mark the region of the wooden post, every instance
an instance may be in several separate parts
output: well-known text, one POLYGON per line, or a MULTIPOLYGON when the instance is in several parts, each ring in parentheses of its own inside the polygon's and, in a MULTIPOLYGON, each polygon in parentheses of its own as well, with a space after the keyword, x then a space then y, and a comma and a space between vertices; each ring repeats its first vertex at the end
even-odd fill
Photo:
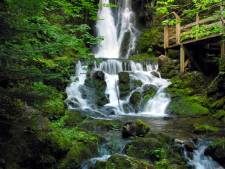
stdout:
POLYGON ((169 33, 168 26, 165 26, 164 29, 164 47, 165 49, 169 47, 169 33))
POLYGON ((221 44, 221 58, 224 58, 225 56, 225 42, 223 37, 222 35, 221 44))
POLYGON ((220 7, 221 15, 221 22, 222 30, 221 34, 222 32, 221 39, 221 58, 224 58, 225 56, 225 37, 224 39, 225 30, 224 25, 225 27, 224 18, 224 13, 223 15, 224 11, 224 7, 223 2, 222 0, 220 7))
MULTIPOLYGON (((199 14, 198 12, 196 15, 196 26, 199 30, 199 23, 200 19, 199 14)), ((197 41, 198 38, 198 33, 197 31, 195 37, 197 41)))
POLYGON ((184 71, 185 67, 185 48, 183 44, 181 45, 180 46, 180 72, 183 73, 184 73, 185 69, 184 71))
POLYGON ((175 15, 176 19, 176 44, 180 44, 180 38, 181 30, 180 19, 179 15, 175 12, 172 13, 175 15))

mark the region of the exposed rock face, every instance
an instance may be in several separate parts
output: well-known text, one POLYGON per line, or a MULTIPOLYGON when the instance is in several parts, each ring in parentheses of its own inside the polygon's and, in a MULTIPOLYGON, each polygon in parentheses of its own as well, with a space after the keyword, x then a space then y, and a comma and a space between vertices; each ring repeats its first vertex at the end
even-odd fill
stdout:
POLYGON ((122 135, 125 139, 126 138, 133 136, 144 136, 150 131, 150 127, 147 124, 140 120, 136 120, 135 124, 134 122, 129 122, 124 125, 122 129, 122 135))

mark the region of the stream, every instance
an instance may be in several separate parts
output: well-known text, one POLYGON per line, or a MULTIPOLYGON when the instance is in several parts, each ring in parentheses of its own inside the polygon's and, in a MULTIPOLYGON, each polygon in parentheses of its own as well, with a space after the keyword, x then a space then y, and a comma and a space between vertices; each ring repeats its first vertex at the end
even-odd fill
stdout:
MULTIPOLYGON (((100 71, 104 73, 106 88, 105 94, 108 99, 108 103, 98 109, 93 102, 86 97, 83 97, 84 90, 80 90, 85 87, 85 81, 87 77, 87 66, 83 63, 79 61, 76 65, 75 76, 70 79, 74 82, 66 89, 67 95, 67 102, 69 109, 91 112, 94 117, 101 114, 100 118, 115 118, 124 119, 123 121, 139 118, 143 118, 151 124, 153 130, 158 131, 166 130, 171 133, 176 134, 173 129, 168 127, 170 123, 175 123, 176 119, 170 120, 168 119, 167 108, 171 100, 170 96, 164 90, 172 83, 167 79, 162 79, 160 73, 158 70, 158 65, 151 63, 140 63, 127 60, 135 51, 136 40, 139 34, 140 33, 136 27, 135 13, 132 10, 132 0, 118 0, 118 9, 113 9, 109 7, 105 7, 110 4, 109 0, 101 0, 100 3, 105 4, 99 10, 98 15, 99 19, 96 24, 97 35, 104 38, 95 51, 95 57, 98 58, 104 59, 102 62, 93 64, 95 65, 91 71, 92 72, 100 71), (128 72, 131 80, 141 81, 141 86, 134 88, 124 97, 120 97, 119 82, 119 72, 128 72), (137 111, 130 103, 132 95, 136 92, 143 94, 147 86, 154 86, 156 92, 154 96, 148 100, 140 104, 137 111), (114 114, 105 114, 103 109, 112 110, 114 114)), ((122 139, 120 133, 114 133, 110 136, 104 133, 107 141, 99 147, 99 156, 91 159, 87 161, 82 165, 82 169, 88 169, 95 165, 96 161, 107 161, 110 156, 115 153, 122 153, 123 149, 127 142, 122 139), (112 150, 108 147, 113 144, 118 146, 112 150), (111 143, 113 139, 116 143, 111 143)), ((223 169, 218 164, 209 157, 205 156, 204 152, 207 147, 207 144, 199 143, 192 156, 188 156, 186 150, 184 153, 189 165, 194 167, 196 169, 223 169)), ((188 133, 183 135, 189 137, 188 133)), ((130 85, 128 81, 126 85, 130 85)), ((175 130, 179 133, 179 129, 175 130)))

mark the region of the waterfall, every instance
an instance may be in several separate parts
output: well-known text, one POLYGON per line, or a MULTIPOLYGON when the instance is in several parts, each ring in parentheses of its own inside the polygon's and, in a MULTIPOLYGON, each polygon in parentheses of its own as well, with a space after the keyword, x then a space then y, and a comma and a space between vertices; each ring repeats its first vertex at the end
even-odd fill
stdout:
POLYGON ((95 55, 96 58, 119 58, 119 45, 117 36, 117 32, 115 20, 114 20, 111 8, 108 6, 110 5, 109 0, 100 0, 100 8, 98 14, 98 18, 99 18, 96 25, 97 33, 98 36, 103 37, 103 41, 99 44, 97 52, 95 55))
MULTIPOLYGON (((115 115, 122 115, 155 116, 159 117, 166 116, 166 109, 171 99, 167 95, 164 90, 170 83, 167 79, 162 79, 158 70, 158 65, 149 63, 139 63, 128 60, 129 56, 134 52, 137 38, 139 33, 136 27, 136 23, 135 14, 132 10, 132 0, 119 0, 117 3, 118 8, 110 8, 110 0, 100 0, 100 7, 98 13, 98 20, 96 24, 97 35, 103 38, 100 44, 99 44, 95 53, 95 57, 103 59, 102 63, 95 63, 95 68, 91 71, 102 71, 105 75, 106 89, 105 94, 109 102, 103 106, 107 110, 112 109, 115 115), (131 80, 141 81, 142 85, 131 90, 129 94, 122 98, 120 97, 119 82, 119 72, 128 72, 131 80), (143 96, 144 88, 148 85, 153 85, 157 89, 155 96, 151 98, 145 103, 144 103, 137 108, 131 107, 130 100, 133 93, 140 92, 143 96), (126 107, 126 110, 123 108, 126 107)), ((90 103, 91 101, 85 99, 82 94, 82 85, 85 85, 86 72, 80 62, 76 66, 80 68, 76 70, 76 77, 74 81, 67 89, 67 94, 68 96, 67 101, 70 108, 77 108, 82 110, 86 109, 92 110, 97 108, 90 103)), ((127 86, 132 85, 128 81, 127 86)), ((98 108, 96 111, 103 111, 98 108)))
POLYGON ((208 147, 208 143, 206 142, 201 142, 197 145, 197 149, 195 150, 194 151, 192 155, 194 157, 190 158, 188 155, 188 153, 185 149, 185 156, 188 161, 188 163, 189 165, 194 167, 194 169, 223 169, 223 167, 221 166, 210 157, 205 155, 204 153, 207 147, 208 147))

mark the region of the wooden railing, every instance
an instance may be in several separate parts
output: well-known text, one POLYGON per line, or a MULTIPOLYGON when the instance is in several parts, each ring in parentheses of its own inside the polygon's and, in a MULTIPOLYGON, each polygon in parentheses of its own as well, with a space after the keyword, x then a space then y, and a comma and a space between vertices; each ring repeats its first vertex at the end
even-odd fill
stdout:
POLYGON ((211 16, 204 16, 204 18, 201 18, 201 13, 197 13, 195 17, 195 20, 196 21, 184 24, 181 23, 185 20, 184 16, 179 16, 176 12, 172 12, 170 16, 172 15, 175 19, 176 21, 176 25, 171 26, 167 25, 164 27, 164 47, 165 49, 175 47, 180 45, 183 44, 196 41, 207 38, 211 37, 220 36, 223 34, 224 25, 225 21, 223 16, 224 10, 223 6, 220 4, 216 4, 218 5, 212 6, 213 10, 217 11, 218 13, 211 16), (204 24, 204 28, 208 28, 208 29, 212 28, 216 26, 218 27, 220 31, 218 32, 212 31, 211 33, 209 30, 209 34, 204 35, 206 36, 201 36, 199 32, 198 31, 194 32, 193 31, 194 28, 199 29, 200 31, 200 29, 204 24))

